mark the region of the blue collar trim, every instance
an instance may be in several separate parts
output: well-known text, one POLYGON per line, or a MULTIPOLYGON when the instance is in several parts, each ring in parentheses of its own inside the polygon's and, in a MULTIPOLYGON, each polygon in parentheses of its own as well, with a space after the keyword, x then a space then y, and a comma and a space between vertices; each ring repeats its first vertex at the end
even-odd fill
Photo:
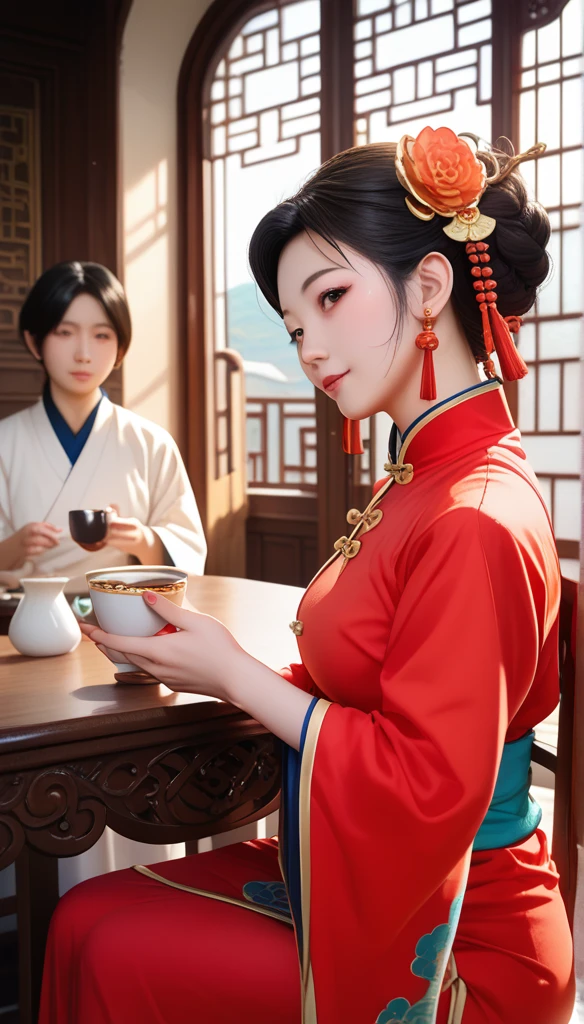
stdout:
POLYGON ((72 465, 77 461, 91 433, 102 399, 106 392, 101 388, 102 397, 97 403, 78 432, 74 433, 55 404, 51 394, 49 381, 47 381, 43 393, 43 403, 47 416, 58 439, 72 465))

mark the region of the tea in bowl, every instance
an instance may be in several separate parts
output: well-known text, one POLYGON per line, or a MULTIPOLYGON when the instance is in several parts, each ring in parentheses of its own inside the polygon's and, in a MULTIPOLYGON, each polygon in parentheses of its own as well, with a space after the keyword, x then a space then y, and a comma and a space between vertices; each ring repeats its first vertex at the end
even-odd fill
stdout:
MULTIPOLYGON (((186 592, 188 577, 187 572, 168 566, 119 566, 86 573, 86 578, 95 615, 99 625, 105 631, 116 635, 145 637, 174 631, 175 627, 171 626, 144 601, 143 594, 148 590, 165 597, 178 606, 182 605, 186 592)), ((120 682, 124 673, 132 673, 133 681, 158 682, 129 662, 116 663, 120 682)))
POLYGON ((113 513, 111 509, 80 509, 69 511, 69 528, 72 539, 80 546, 89 551, 97 551, 105 546, 108 529, 113 513))

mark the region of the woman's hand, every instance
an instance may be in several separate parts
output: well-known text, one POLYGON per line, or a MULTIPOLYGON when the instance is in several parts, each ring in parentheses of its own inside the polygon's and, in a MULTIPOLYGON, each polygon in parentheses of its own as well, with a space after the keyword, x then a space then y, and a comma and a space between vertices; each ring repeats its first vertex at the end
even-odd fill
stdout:
POLYGON ((205 614, 180 608, 162 596, 147 591, 144 598, 164 620, 178 627, 179 632, 145 638, 125 637, 109 634, 92 625, 81 623, 81 629, 113 662, 130 661, 174 690, 202 694, 224 700, 241 708, 288 744, 298 750, 303 723, 313 697, 284 680, 282 676, 256 660, 242 649, 228 629, 218 620, 205 614))
POLYGON ((27 524, 4 541, 0 543, 0 569, 11 570, 24 565, 26 561, 39 555, 59 545, 62 529, 45 522, 32 522, 27 524))
POLYGON ((150 605, 155 604, 157 614, 178 628, 179 632, 158 636, 139 638, 108 634, 97 627, 82 623, 81 630, 114 662, 129 661, 158 679, 170 688, 178 691, 203 694, 223 700, 231 700, 226 683, 236 670, 237 661, 249 658, 237 643, 227 628, 218 620, 208 615, 178 607, 166 598, 149 592, 143 596, 150 605))
POLYGON ((152 529, 133 517, 124 518, 119 515, 119 509, 114 505, 109 505, 108 510, 112 515, 109 523, 106 543, 125 553, 135 556, 143 564, 160 564, 164 562, 164 547, 159 537, 152 529))

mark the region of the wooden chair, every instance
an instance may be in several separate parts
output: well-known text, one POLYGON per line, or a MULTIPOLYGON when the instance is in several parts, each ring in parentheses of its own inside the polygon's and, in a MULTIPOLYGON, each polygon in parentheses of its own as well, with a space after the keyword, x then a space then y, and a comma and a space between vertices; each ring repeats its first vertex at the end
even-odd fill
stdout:
POLYGON ((573 806, 574 705, 575 695, 575 620, 578 586, 576 582, 562 577, 559 637, 560 699, 557 751, 547 744, 535 741, 531 760, 553 772, 555 776, 555 786, 552 855, 560 876, 560 888, 566 907, 571 928, 573 923, 577 868, 577 850, 573 806))

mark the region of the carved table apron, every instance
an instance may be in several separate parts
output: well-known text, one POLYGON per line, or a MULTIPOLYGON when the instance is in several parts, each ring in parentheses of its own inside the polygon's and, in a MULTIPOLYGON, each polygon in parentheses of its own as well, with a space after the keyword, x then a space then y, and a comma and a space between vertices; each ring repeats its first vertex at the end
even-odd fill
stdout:
MULTIPOLYGON (((58 897, 58 858, 84 852, 98 840, 106 825, 132 839, 152 844, 192 841, 252 822, 277 808, 280 780, 277 742, 264 728, 234 707, 194 695, 176 694, 161 686, 120 686, 113 682, 113 669, 91 643, 83 642, 73 654, 58 658, 38 659, 17 656, 6 637, 0 638, 0 869, 16 861, 19 967, 19 1004, 21 1024, 36 1021, 47 928, 58 897)), ((301 593, 298 588, 218 577, 203 577, 189 582, 189 597, 199 608, 224 620, 247 651, 277 669, 296 657, 295 641, 286 624, 294 617, 301 593)))

